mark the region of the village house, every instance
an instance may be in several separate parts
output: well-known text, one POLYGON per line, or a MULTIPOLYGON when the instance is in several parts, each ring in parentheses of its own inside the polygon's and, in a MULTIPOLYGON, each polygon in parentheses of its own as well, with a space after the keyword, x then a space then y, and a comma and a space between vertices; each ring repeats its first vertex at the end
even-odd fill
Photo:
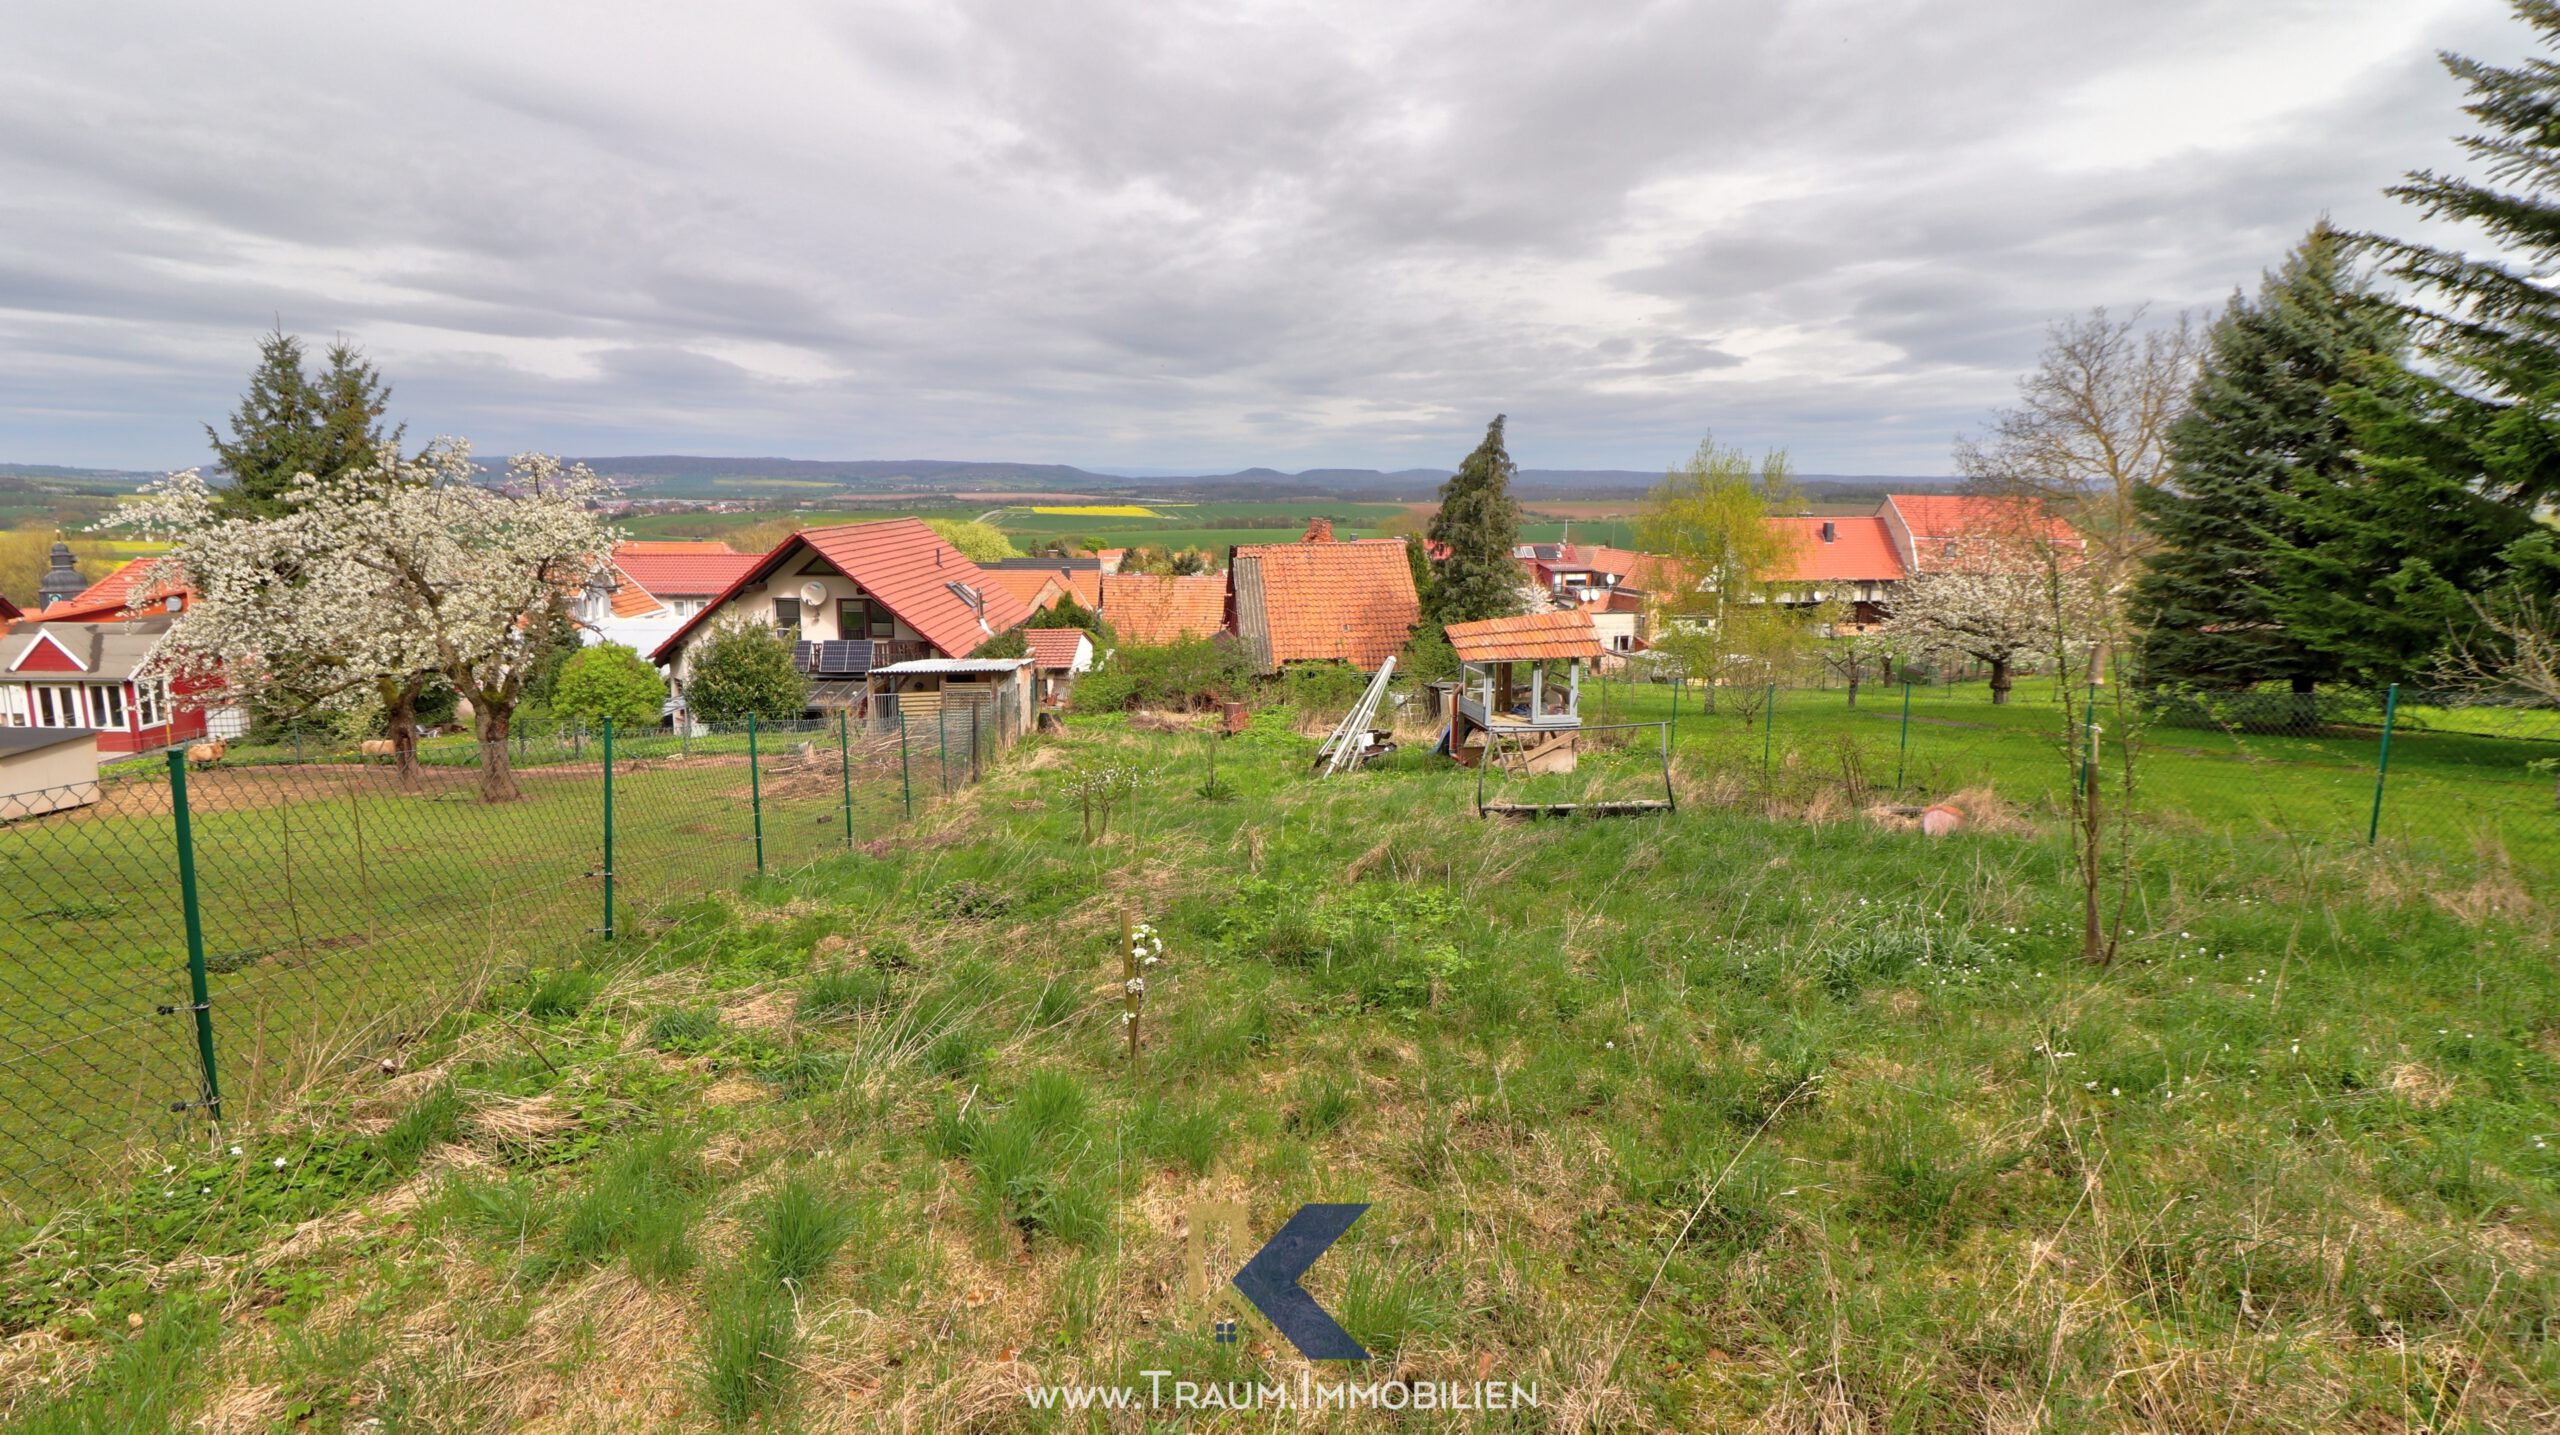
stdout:
POLYGON ((920 520, 903 518, 803 530, 764 554, 653 650, 651 660, 667 671, 677 711, 694 652, 719 626, 738 621, 766 627, 795 643, 795 663, 812 679, 811 706, 822 712, 840 709, 869 714, 873 671, 916 661, 967 659, 993 637, 1025 623, 1030 608, 920 520))
POLYGON ((1892 591, 1908 572, 1882 516, 1846 517, 1785 516, 1768 519, 1769 526, 1784 538, 1787 557, 1770 579, 1791 589, 1786 601, 1807 606, 1836 600, 1849 605, 1850 622, 1862 627, 1882 622, 1887 614, 1892 591))
POLYGON ((1221 575, 1176 576, 1139 573, 1112 573, 1101 576, 1099 612, 1120 642, 1138 646, 1158 646, 1215 635, 1226 627, 1228 579, 1221 575))
POLYGON ((161 616, 117 622, 26 621, 0 636, 0 728, 94 730, 98 752, 111 755, 147 752, 207 736, 207 713, 193 700, 203 690, 187 686, 174 693, 168 680, 142 674, 155 644, 174 620, 161 616))
POLYGON ((1964 494, 1890 494, 1881 503, 1875 517, 1883 525, 1906 574, 1914 576, 1980 561, 1981 553, 2005 547, 2023 549, 2051 546, 2077 552, 2086 546, 2071 526, 2034 499, 1964 494))
POLYGON ((1106 571, 1100 558, 1043 556, 1011 558, 979 563, 991 583, 1010 592, 1035 613, 1050 609, 1067 596, 1073 596, 1080 607, 1098 612, 1102 603, 1101 585, 1106 571))
POLYGON ((1257 672, 1274 673, 1290 662, 1336 660, 1372 670, 1403 647, 1421 616, 1405 543, 1394 538, 1237 546, 1230 549, 1223 625, 1244 643, 1257 672))
POLYGON ((1063 706, 1075 677, 1091 669, 1097 656, 1090 635, 1079 628, 1033 628, 1025 634, 1037 689, 1036 698, 1042 707, 1063 706))

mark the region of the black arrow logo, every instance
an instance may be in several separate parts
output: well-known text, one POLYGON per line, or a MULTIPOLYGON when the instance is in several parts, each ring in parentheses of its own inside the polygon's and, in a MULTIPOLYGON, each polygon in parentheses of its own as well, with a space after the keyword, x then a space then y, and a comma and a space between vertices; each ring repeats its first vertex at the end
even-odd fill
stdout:
POLYGON ((1364 1203, 1314 1203, 1305 1205, 1231 1278, 1231 1283, 1304 1356, 1311 1360, 1367 1360, 1370 1355, 1297 1282, 1370 1207, 1364 1203))

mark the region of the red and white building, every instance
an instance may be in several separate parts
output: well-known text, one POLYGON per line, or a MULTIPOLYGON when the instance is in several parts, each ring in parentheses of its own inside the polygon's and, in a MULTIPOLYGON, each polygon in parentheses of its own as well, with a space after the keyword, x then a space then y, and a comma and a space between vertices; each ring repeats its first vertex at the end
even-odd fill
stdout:
POLYGON ((95 730, 99 753, 110 755, 146 752, 208 736, 207 714, 197 702, 213 685, 172 687, 166 680, 142 675, 149 653, 173 620, 163 616, 116 622, 63 622, 42 620, 19 624, 0 637, 0 727, 95 730))

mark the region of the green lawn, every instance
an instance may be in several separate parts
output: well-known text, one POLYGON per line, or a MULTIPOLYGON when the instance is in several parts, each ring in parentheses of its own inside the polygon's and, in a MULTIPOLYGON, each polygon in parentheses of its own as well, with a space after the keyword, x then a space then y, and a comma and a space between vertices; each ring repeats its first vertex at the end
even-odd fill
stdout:
MULTIPOLYGON (((423 789, 405 793, 390 768, 316 752, 297 765, 290 751, 239 746, 221 769, 189 775, 195 855, 219 1075, 228 1115, 253 1117, 316 1070, 393 1052, 420 1018, 508 963, 561 961, 599 935, 603 922, 601 752, 596 742, 530 744, 519 772, 524 800, 490 807, 476 800, 476 746, 453 738, 426 744, 423 789)), ((201 1125, 200 1115, 166 1109, 198 1095, 200 1064, 189 1015, 188 972, 165 761, 123 764, 94 809, 0 827, 0 1087, 0 1198, 30 1210, 90 1179, 130 1142, 155 1142, 201 1125)), ((617 754, 615 875, 620 914, 732 883, 756 871, 758 842, 744 736, 624 739, 617 754)), ((762 863, 775 872, 876 839, 902 821, 908 797, 895 736, 855 740, 848 770, 831 728, 762 734, 762 863)), ((946 765, 931 733, 919 733, 909 764, 917 802, 969 780, 964 734, 946 765)))
MULTIPOLYGON (((2047 813, 2066 809, 2072 775, 2060 709, 2047 682, 2022 678, 2007 706, 1993 706, 1983 682, 1913 689, 1906 735, 1901 687, 1866 683, 1852 709, 1846 689, 1780 689, 1773 716, 1739 717, 1730 694, 1710 713, 1694 686, 1680 695, 1676 745, 1683 762, 1804 799, 1816 790, 1874 789, 1881 800, 1924 802, 1972 789, 1988 789, 2008 803, 2047 813)), ((2501 853, 2531 880, 2560 883, 2560 811, 2552 774, 2531 764, 2560 756, 2560 713, 2467 709, 2458 713, 2411 703, 2397 717, 2379 827, 2380 840, 2465 873, 2496 866, 2501 853)), ((2334 846, 2363 844, 2373 824, 2380 739, 2378 706, 2370 722, 2341 722, 2302 737, 2152 723, 2138 726, 2136 806, 2146 819, 2176 830, 2227 838, 2243 835, 2334 846)), ((1594 721, 1663 721, 1673 714, 1672 688, 1612 681, 1585 688, 1585 714, 1594 721)), ((2098 718, 2110 785, 2121 759, 2123 727, 2106 696, 2098 718)))
POLYGON ((1815 822, 1723 785, 1699 717, 1677 816, 1503 824, 1472 816, 1472 776, 1412 749, 1350 777, 1310 779, 1311 742, 1275 711, 1219 750, 1220 793, 1203 797, 1210 739, 1093 719, 1026 746, 985 785, 869 849, 677 911, 615 952, 557 950, 412 1046, 403 1075, 362 1074, 131 1187, 111 1187, 17 1257, 0 1289, 16 1350, 0 1395, 29 1429, 175 1428, 216 1409, 254 1429, 1085 1430, 1295 1428, 1296 1415, 1042 1414, 1025 1389, 1170 1381, 1534 1383, 1537 1409, 1406 1415, 1418 1430, 2548 1430, 2560 1405, 2560 983, 2547 910, 2445 902, 2409 852, 2142 825, 2126 948, 2109 970, 2078 963, 2066 849, 2037 825, 1930 840, 1845 816, 1815 822), (1370 1208, 1302 1282, 1374 1359, 1315 1367, 1250 1316, 1231 1344, 1212 1333, 1227 1309, 1188 1292, 1187 1234, 1214 1201, 1240 1206, 1247 1249, 1312 1200, 1370 1208), (1088 847, 1067 778, 1106 762, 1141 774, 1104 843, 1088 847), (1156 925, 1139 1059, 1128 1057, 1118 936, 1122 912, 1156 925))

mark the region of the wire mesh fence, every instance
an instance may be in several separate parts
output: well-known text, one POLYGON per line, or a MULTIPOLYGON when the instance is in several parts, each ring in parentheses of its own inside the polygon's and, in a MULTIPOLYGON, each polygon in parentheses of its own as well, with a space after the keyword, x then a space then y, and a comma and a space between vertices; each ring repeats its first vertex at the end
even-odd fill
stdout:
POLYGON ((2002 703, 1983 681, 1817 687, 1679 685, 1623 675, 1585 686, 1583 710, 1589 722, 1670 721, 1676 760, 1690 780, 1737 799, 1778 799, 1851 809, 1875 803, 1926 804, 1971 795, 2042 815, 2066 811, 2083 762, 2095 756, 2108 789, 2118 789, 2130 754, 2133 810, 2153 830, 2276 837, 2297 844, 2378 848, 2422 859, 2452 872, 2511 871, 2531 885, 2560 882, 2560 709, 2483 702, 2464 694, 2409 688, 2167 693, 2111 685, 2062 693, 2050 681, 2021 677, 2002 703))
POLYGON ((254 1118, 315 1076, 378 1060, 510 964, 550 962, 623 933, 647 907, 859 848, 977 778, 1020 734, 1017 706, 992 692, 943 702, 930 723, 911 710, 636 734, 570 732, 509 738, 502 763, 468 737, 422 741, 414 764, 316 745, 227 746, 218 762, 192 767, 180 751, 114 766, 93 782, 0 795, 0 1210, 29 1219, 125 1162, 223 1119, 254 1118), (492 777, 515 789, 507 801, 483 800, 492 777))

